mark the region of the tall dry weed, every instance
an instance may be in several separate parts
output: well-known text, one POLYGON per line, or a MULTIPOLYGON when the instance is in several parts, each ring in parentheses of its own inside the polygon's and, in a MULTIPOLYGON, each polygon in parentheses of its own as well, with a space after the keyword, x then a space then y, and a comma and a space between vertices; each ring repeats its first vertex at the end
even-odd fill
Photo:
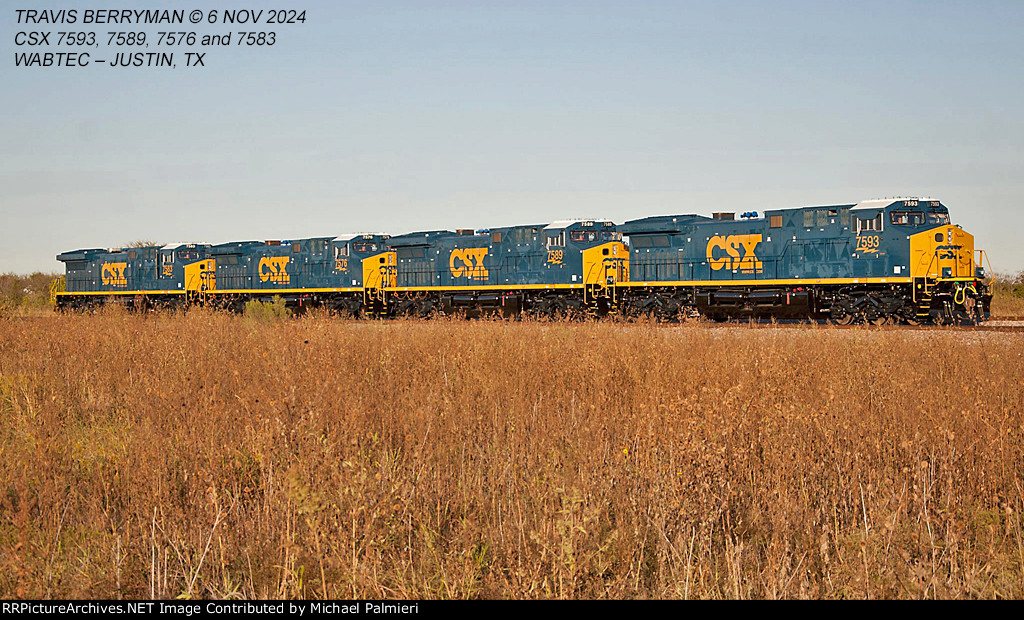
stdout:
POLYGON ((114 311, 98 315, 0 320, 0 597, 728 597, 1019 597, 1023 595, 1024 341, 1019 336, 942 331, 716 329, 644 325, 480 322, 348 322, 316 316, 269 323, 205 312, 143 316, 114 311))

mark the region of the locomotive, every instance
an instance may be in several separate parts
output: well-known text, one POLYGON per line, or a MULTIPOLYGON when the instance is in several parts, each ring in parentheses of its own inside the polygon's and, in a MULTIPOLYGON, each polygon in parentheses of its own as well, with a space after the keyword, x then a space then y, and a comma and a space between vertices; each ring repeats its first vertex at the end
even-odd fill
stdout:
POLYGON ((388 290, 395 313, 426 315, 435 310, 473 314, 494 312, 509 316, 527 311, 546 316, 583 314, 602 315, 611 311, 609 285, 626 279, 628 250, 612 221, 557 221, 553 223, 482 230, 436 231, 413 233, 389 239, 389 246, 395 253, 397 269, 393 287, 388 290))
POLYGON ((202 304, 240 311, 248 301, 281 298, 295 310, 319 306, 353 316, 390 317, 441 314, 566 317, 649 316, 660 320, 756 318, 824 319, 835 323, 974 323, 988 318, 991 299, 985 251, 974 248, 974 236, 950 222, 949 211, 940 201, 903 198, 744 213, 687 214, 648 217, 619 224, 605 220, 570 220, 478 230, 432 230, 392 236, 377 233, 303 239, 80 250, 57 255, 67 270, 54 300, 58 309, 87 308, 106 303, 122 303, 137 308, 202 304))

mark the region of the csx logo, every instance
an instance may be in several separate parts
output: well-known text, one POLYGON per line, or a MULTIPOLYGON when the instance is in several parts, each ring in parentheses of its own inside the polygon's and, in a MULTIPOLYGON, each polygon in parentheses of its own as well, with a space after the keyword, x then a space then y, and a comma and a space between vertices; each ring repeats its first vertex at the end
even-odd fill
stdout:
POLYGON ((449 262, 450 268, 450 272, 454 278, 466 277, 467 278, 480 280, 488 278, 488 271, 484 266, 484 260, 488 253, 488 248, 465 248, 461 249, 456 249, 451 252, 449 262))
POLYGON ((943 245, 941 246, 936 246, 936 251, 940 260, 947 259, 955 259, 959 258, 958 253, 962 248, 964 246, 958 245, 943 245))
POLYGON ((118 263, 104 263, 101 268, 102 284, 110 286, 127 286, 126 271, 127 263, 122 262, 118 263))
POLYGON ((761 273, 763 269, 763 262, 756 257, 756 249, 763 239, 763 235, 759 234, 750 235, 731 235, 727 237, 718 235, 711 237, 707 246, 707 258, 712 269, 717 271, 722 269, 739 270, 745 273, 761 273))
POLYGON ((283 257, 262 257, 257 268, 261 282, 271 282, 279 284, 288 284, 291 278, 287 272, 287 267, 290 257, 285 256, 283 257))

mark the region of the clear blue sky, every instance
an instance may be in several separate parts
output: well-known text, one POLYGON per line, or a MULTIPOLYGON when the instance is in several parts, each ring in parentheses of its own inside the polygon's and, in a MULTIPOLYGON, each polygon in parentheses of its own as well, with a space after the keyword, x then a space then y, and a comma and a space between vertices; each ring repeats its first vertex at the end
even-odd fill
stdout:
MULTIPOLYGON (((580 216, 625 220, 652 214, 758 210, 903 195, 937 196, 989 252, 998 271, 1024 270, 1024 1, 755 2, 377 1, 100 3, 106 8, 151 7, 182 8, 306 8, 306 24, 277 28, 277 44, 270 49, 210 49, 203 70, 175 69, 15 69, 15 32, 15 8, 98 8, 97 3, 0 2, 5 55, 0 61, 0 272, 57 271, 56 253, 74 248, 118 246, 134 240, 216 242, 381 231, 395 234, 419 229, 496 226, 580 216)), ((132 27, 95 26, 100 35, 132 27)), ((240 30, 203 25, 198 32, 240 30)))

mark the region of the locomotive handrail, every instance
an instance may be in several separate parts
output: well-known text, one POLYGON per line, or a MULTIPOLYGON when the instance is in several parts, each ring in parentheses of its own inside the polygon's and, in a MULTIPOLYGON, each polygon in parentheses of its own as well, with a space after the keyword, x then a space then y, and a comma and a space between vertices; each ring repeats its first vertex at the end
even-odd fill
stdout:
MULTIPOLYGON (((932 277, 932 268, 935 263, 938 259, 938 251, 934 249, 924 273, 925 281, 925 289, 927 293, 927 280, 932 277)), ((937 278, 942 275, 938 272, 935 272, 935 277, 937 278)), ((923 262, 923 256, 919 263, 923 262)))
POLYGON ((986 250, 982 249, 977 249, 974 251, 977 255, 977 259, 975 262, 977 266, 985 269, 986 278, 985 279, 990 281, 993 277, 993 272, 989 258, 986 250), (984 260, 984 265, 982 264, 982 260, 984 260))
MULTIPOLYGON (((707 265, 707 261, 693 260, 686 260, 679 258, 649 258, 645 259, 633 259, 630 263, 630 281, 644 281, 662 279, 668 279, 668 276, 658 273, 658 268, 676 266, 679 280, 692 279, 702 279, 694 273, 696 267, 700 265, 707 265), (684 275, 684 269, 688 269, 689 273, 684 275), (653 270, 653 275, 649 272, 653 270)), ((773 278, 770 274, 759 273, 746 274, 741 270, 728 269, 728 278, 722 277, 720 281, 759 279, 777 279, 779 271, 788 252, 788 245, 786 250, 777 256, 769 256, 762 259, 765 264, 771 264, 775 273, 773 278)), ((709 275, 708 279, 717 279, 709 275)))
MULTIPOLYGON (((968 274, 961 274, 962 266, 958 254, 952 261, 953 265, 951 275, 947 277, 937 268, 934 272, 934 276, 932 270, 941 259, 938 249, 933 251, 927 267, 925 271, 925 278, 933 278, 937 280, 945 280, 951 278, 975 277, 977 273, 973 271, 975 264, 979 265, 982 258, 987 261, 987 253, 983 250, 974 250, 975 253, 980 253, 976 262, 973 256, 971 260, 967 262, 972 272, 968 274)), ((923 256, 919 264, 923 263, 923 256)), ((988 270, 992 271, 990 265, 988 270)))
POLYGON ((61 275, 52 280, 49 285, 49 296, 51 305, 56 304, 57 295, 66 291, 67 287, 65 275, 61 275))
MULTIPOLYGON (((685 279, 682 275, 683 266, 690 266, 692 276, 692 268, 698 261, 686 261, 675 258, 673 259, 665 258, 663 259, 654 259, 630 261, 630 281, 642 281, 663 278, 658 272, 658 267, 668 267, 675 266, 677 270, 677 274, 680 279, 685 279), (639 271, 643 271, 645 277, 634 277, 634 267, 639 271), (648 272, 649 268, 654 268, 653 278, 648 272)), ((667 279, 666 275, 663 279, 667 279)))

